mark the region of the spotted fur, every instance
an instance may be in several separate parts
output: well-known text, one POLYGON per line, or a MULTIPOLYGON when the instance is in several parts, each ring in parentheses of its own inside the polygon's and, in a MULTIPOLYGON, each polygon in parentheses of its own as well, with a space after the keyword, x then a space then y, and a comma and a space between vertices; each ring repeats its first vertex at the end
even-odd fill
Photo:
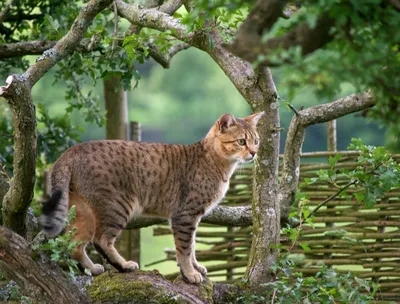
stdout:
POLYGON ((207 272, 206 268, 197 262, 194 252, 194 242, 196 229, 201 217, 218 204, 228 189, 230 177, 238 163, 251 161, 255 156, 259 146, 256 126, 263 112, 240 119, 228 114, 223 115, 212 127, 204 139, 191 145, 175 145, 114 140, 91 141, 74 146, 65 152, 55 163, 51 174, 52 198, 44 205, 41 220, 43 230, 50 238, 58 235, 64 227, 64 220, 70 207, 76 205, 76 220, 72 225, 77 228, 74 240, 81 244, 73 250, 73 257, 77 260, 95 276, 105 271, 101 265, 93 263, 86 254, 85 247, 89 242, 93 242, 97 250, 106 257, 108 261, 120 271, 130 271, 138 268, 138 263, 123 260, 114 247, 115 240, 132 217, 139 214, 165 217, 170 219, 176 247, 177 262, 185 279, 192 283, 199 283, 207 272))

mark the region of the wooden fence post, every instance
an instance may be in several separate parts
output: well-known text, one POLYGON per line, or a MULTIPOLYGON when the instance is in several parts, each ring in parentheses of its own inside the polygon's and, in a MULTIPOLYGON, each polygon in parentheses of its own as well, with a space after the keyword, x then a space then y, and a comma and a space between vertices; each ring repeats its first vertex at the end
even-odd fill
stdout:
MULTIPOLYGON (((140 244, 141 240, 140 233, 140 229, 130 229, 129 231, 128 229, 129 236, 128 241, 129 239, 128 246, 129 250, 127 259, 137 261, 140 265, 140 258, 141 248, 140 244)), ((131 122, 130 123, 130 140, 135 141, 141 141, 141 124, 138 122, 133 121, 131 122)))
MULTIPOLYGON (((332 120, 327 122, 327 151, 332 152, 336 152, 337 150, 337 135, 336 120, 332 120)), ((324 255, 324 259, 331 259, 333 255, 332 253, 325 253, 324 255)), ((328 223, 327 222, 324 226, 332 228, 336 225, 332 222, 328 223)), ((329 209, 334 209, 334 207, 332 206, 327 206, 327 209, 329 213, 329 209)), ((332 246, 327 244, 326 248, 332 248, 332 246)), ((332 264, 328 267, 332 268, 332 264)))

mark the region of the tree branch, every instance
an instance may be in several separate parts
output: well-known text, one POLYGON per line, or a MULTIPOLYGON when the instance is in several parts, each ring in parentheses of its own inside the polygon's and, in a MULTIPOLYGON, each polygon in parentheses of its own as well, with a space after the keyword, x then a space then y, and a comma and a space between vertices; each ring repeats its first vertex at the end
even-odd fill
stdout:
MULTIPOLYGON (((241 226, 245 227, 253 225, 252 224, 251 206, 236 207, 218 206, 210 213, 202 218, 201 222, 210 224, 228 226, 241 226)), ((158 224, 167 224, 168 220, 164 218, 150 217, 136 217, 127 225, 126 229, 133 229, 146 227, 158 224)))
POLYGON ((36 63, 29 68, 23 75, 27 80, 29 87, 31 87, 48 71, 59 61, 72 53, 76 49, 83 37, 95 16, 100 12, 111 4, 113 0, 91 0, 86 6, 82 8, 79 14, 72 25, 68 33, 52 48, 44 52, 42 56, 38 58, 36 63))
POLYGON ((40 257, 36 260, 33 259, 34 255, 23 238, 10 230, 0 226, 0 265, 1 273, 5 275, 8 279, 14 280, 22 289, 22 293, 31 297, 39 303, 54 303, 56 298, 58 303, 89 303, 87 296, 73 283, 62 270, 55 265, 50 263, 46 258, 40 257))
POLYGON ((258 60, 259 63, 266 64, 270 66, 276 65, 276 63, 270 61, 267 57, 272 51, 280 49, 288 49, 296 46, 300 46, 302 50, 302 55, 306 55, 322 47, 334 38, 330 31, 331 28, 335 21, 325 14, 319 17, 315 25, 312 29, 306 21, 298 25, 293 29, 291 31, 280 37, 271 38, 265 42, 262 41, 262 34, 257 35, 247 32, 247 34, 243 34, 238 30, 239 37, 237 34, 236 38, 232 44, 226 46, 227 49, 237 56, 242 58, 250 62, 254 62, 258 60))
POLYGON ((191 38, 187 33, 187 28, 185 25, 181 24, 179 20, 171 16, 167 13, 162 12, 156 9, 151 8, 147 9, 145 8, 143 9, 136 5, 130 5, 126 3, 121 0, 115 0, 117 4, 118 10, 118 14, 122 17, 126 19, 131 23, 145 27, 156 29, 162 31, 170 30, 174 32, 173 35, 179 39, 183 41, 187 40, 191 38))
POLYGON ((45 51, 55 46, 58 41, 37 40, 39 41, 32 41, 22 42, 7 44, 0 44, 0 60, 3 59, 15 57, 19 57, 27 55, 40 55, 45 51))
POLYGON ((299 115, 295 115, 291 121, 285 145, 285 152, 283 158, 283 170, 279 194, 279 205, 281 206, 282 218, 286 219, 289 213, 290 207, 294 200, 298 185, 300 173, 300 154, 302 145, 304 141, 305 133, 308 126, 329 121, 373 106, 378 102, 371 92, 350 95, 328 104, 319 105, 299 111, 299 115))
POLYGON ((272 26, 282 14, 283 7, 286 1, 278 0, 271 0, 267 1, 263 0, 258 0, 255 5, 255 6, 241 25, 238 30, 236 34, 236 38, 232 45, 232 48, 228 48, 233 53, 246 60, 242 53, 234 53, 232 50, 237 47, 249 49, 256 47, 253 43, 258 42, 262 39, 262 35, 272 27, 272 26), (247 43, 251 43, 248 45, 243 45, 247 43))
MULTIPOLYGON (((16 57, 20 57, 28 55, 40 55, 44 52, 55 46, 59 41, 52 41, 42 40, 40 41, 33 41, 4 44, 0 45, 0 60, 16 57)), ((99 36, 95 35, 90 38, 83 38, 80 42, 75 51, 88 52, 102 49, 98 46, 99 40, 99 36)))
POLYGON ((4 97, 8 100, 12 114, 12 118, 14 138, 14 144, 13 177, 10 183, 10 188, 4 197, 3 202, 3 225, 11 229, 21 235, 25 236, 26 232, 25 220, 27 210, 32 199, 35 179, 36 141, 36 124, 35 109, 32 100, 31 91, 26 82, 26 79, 19 75, 13 75, 8 77, 6 81, 7 85, 0 87, 0 96, 4 97))
POLYGON ((221 68, 230 79, 238 90, 244 97, 248 101, 256 102, 264 99, 262 91, 257 88, 258 79, 253 70, 251 65, 239 58, 234 56, 223 47, 223 40, 217 30, 213 30, 208 34, 204 32, 192 33, 188 34, 188 30, 186 26, 181 24, 179 20, 155 9, 143 9, 136 5, 130 5, 120 0, 116 0, 119 15, 125 18, 134 25, 152 28, 161 31, 165 31, 169 30, 174 37, 208 53, 221 68), (211 40, 213 45, 209 45, 211 40))
POLYGON ((175 45, 170 48, 167 54, 164 54, 158 50, 158 49, 155 45, 151 44, 149 44, 149 53, 152 58, 164 68, 167 69, 170 67, 170 64, 173 57, 178 53, 183 50, 185 50, 191 47, 189 44, 185 43, 181 43, 176 45, 175 45))

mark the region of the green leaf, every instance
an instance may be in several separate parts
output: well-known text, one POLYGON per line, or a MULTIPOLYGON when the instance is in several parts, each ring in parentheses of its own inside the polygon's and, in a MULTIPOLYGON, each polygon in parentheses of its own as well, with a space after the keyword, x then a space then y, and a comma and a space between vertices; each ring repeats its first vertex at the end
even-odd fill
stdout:
POLYGON ((311 249, 308 244, 304 243, 299 243, 302 248, 305 252, 310 252, 311 250, 311 249))
POLYGON ((53 19, 53 17, 49 15, 45 15, 47 16, 45 17, 48 22, 52 27, 54 30, 58 32, 58 30, 60 27, 60 25, 57 19, 53 19))
POLYGON ((332 156, 329 157, 328 162, 331 168, 335 167, 335 166, 340 159, 341 159, 343 155, 341 154, 336 154, 336 155, 332 157, 332 156))

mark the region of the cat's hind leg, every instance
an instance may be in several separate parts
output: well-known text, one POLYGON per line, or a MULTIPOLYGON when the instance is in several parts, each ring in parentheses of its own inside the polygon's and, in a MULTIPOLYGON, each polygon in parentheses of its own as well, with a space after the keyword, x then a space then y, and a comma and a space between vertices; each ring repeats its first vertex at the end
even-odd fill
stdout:
POLYGON ((120 233, 122 229, 114 228, 108 228, 107 230, 101 233, 99 237, 97 236, 95 237, 94 244, 97 251, 113 266, 120 272, 126 272, 133 271, 139 268, 138 263, 131 261, 126 261, 117 251, 114 246, 116 239, 120 233))
POLYGON ((73 231, 75 230, 73 239, 71 239, 79 244, 73 248, 71 253, 72 257, 76 260, 85 268, 89 269, 92 275, 98 275, 104 272, 104 268, 102 265, 93 263, 86 253, 86 247, 89 242, 92 242, 96 229, 96 220, 94 216, 93 212, 89 204, 81 197, 74 193, 69 193, 69 207, 75 206, 76 214, 76 218, 67 229, 73 231))

